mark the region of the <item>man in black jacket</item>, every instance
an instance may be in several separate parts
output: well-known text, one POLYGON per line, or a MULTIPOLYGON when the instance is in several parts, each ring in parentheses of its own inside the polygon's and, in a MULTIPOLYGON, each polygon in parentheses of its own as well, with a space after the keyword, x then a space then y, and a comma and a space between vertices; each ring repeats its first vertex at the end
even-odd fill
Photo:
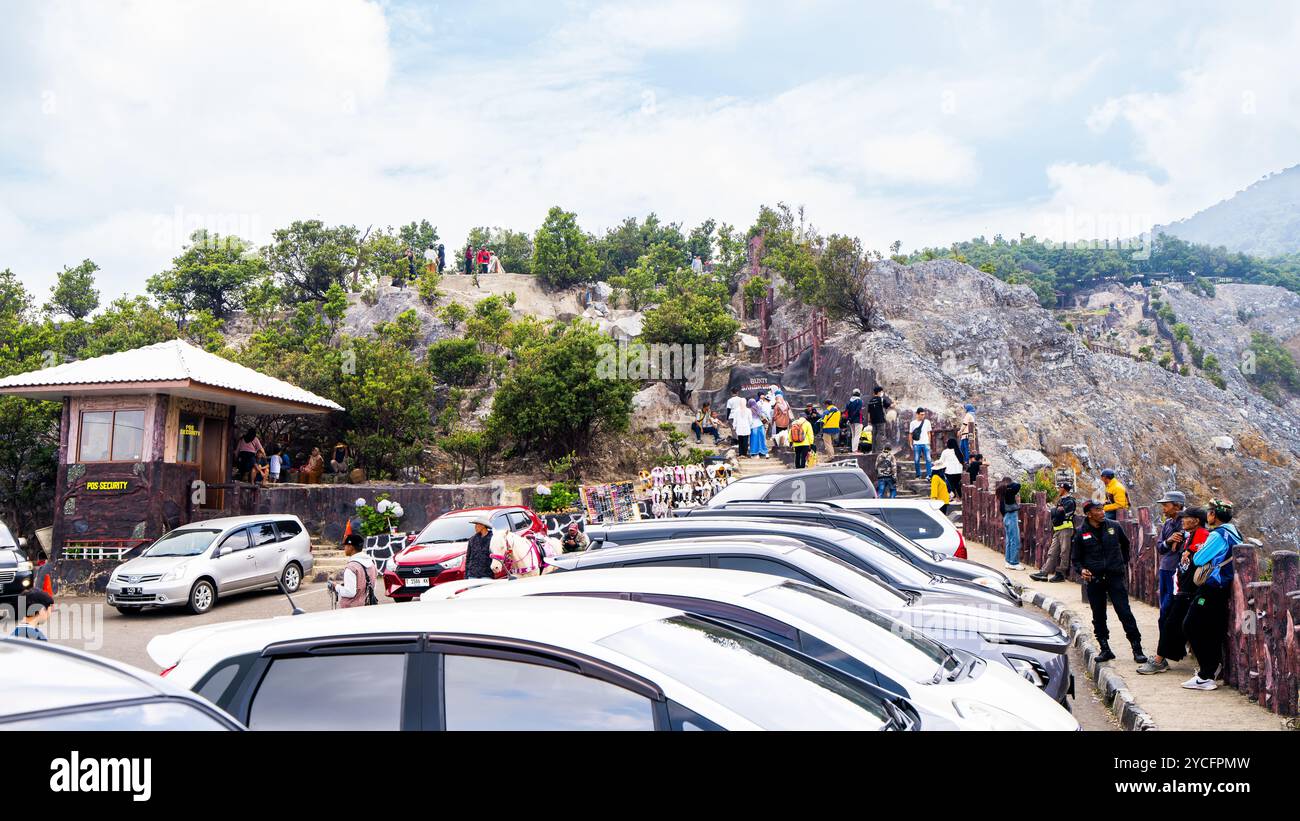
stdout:
POLYGON ((1085 581, 1087 596, 1092 610, 1094 633, 1101 651, 1097 657, 1098 662, 1113 660, 1115 656, 1108 645, 1109 633, 1107 624, 1106 601, 1108 597, 1118 616, 1133 650, 1133 659, 1140 664, 1147 661, 1141 647, 1141 638, 1138 626, 1130 608, 1126 586, 1127 566, 1130 556, 1130 543, 1122 527, 1113 520, 1107 520, 1101 502, 1089 501, 1084 504, 1085 521, 1073 537, 1071 561, 1085 581))
POLYGON ((1061 582, 1066 579, 1065 571, 1068 567, 1073 538, 1074 518, 1077 503, 1072 494, 1072 483, 1063 480, 1059 485, 1060 494, 1051 511, 1051 522, 1053 530, 1053 541, 1047 558, 1039 572, 1031 575, 1032 579, 1039 581, 1061 582))
POLYGON ((872 440, 872 450, 878 453, 885 444, 885 427, 887 420, 886 412, 892 405, 892 401, 883 394, 883 388, 878 385, 873 388, 873 397, 866 403, 867 420, 871 426, 872 440))
POLYGON ((492 529, 490 520, 484 516, 475 518, 471 520, 475 530, 474 535, 469 538, 467 546, 464 575, 466 579, 485 578, 493 578, 491 550, 492 529))

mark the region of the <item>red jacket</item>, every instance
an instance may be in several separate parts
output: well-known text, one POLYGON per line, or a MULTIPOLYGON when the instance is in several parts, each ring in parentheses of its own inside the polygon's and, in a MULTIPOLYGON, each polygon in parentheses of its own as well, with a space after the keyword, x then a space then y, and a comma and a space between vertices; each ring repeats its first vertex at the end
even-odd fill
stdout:
POLYGON ((478 253, 478 262, 481 264, 486 264, 490 262, 491 255, 489 251, 485 250, 480 250, 478 253))

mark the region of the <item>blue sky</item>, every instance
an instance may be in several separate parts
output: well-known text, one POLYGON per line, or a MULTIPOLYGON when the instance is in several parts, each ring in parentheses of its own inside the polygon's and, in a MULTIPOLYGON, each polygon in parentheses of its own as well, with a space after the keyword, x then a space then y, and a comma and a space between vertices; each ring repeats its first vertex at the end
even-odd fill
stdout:
POLYGON ((577 211, 582 227, 595 231, 648 210, 690 226, 709 216, 745 227, 763 202, 802 205, 818 229, 860 235, 869 246, 942 244, 980 234, 1025 232, 1060 239, 1136 233, 1211 205, 1266 174, 1300 162, 1300 5, 1287 2, 1208 3, 1010 2, 737 2, 421 2, 197 0, 189 3, 17 3, 0 40, 0 267, 13 268, 42 299, 60 266, 88 257, 100 264, 103 296, 142 292, 148 276, 164 268, 194 227, 204 226, 264 243, 273 229, 299 217, 377 226, 428 218, 453 245, 475 224, 533 230, 551 204, 577 211))

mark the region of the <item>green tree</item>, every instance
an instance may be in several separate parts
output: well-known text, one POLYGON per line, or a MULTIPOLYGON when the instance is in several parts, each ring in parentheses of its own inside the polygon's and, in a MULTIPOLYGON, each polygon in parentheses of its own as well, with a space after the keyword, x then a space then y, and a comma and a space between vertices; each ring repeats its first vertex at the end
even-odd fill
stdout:
POLYGON ((183 322, 195 311, 206 311, 219 320, 225 320, 232 312, 243 308, 250 289, 267 278, 268 271, 265 259, 256 253, 251 244, 237 237, 209 233, 205 230, 197 230, 190 237, 190 244, 174 259, 170 268, 149 278, 146 288, 164 308, 183 322))
POLYGON ((697 275, 689 269, 680 269, 672 274, 665 289, 666 297, 656 306, 646 312, 641 338, 649 343, 698 344, 715 347, 732 339, 741 326, 728 309, 726 286, 708 274, 697 275))
POLYGON ((465 321, 469 313, 468 309, 464 305, 460 303, 451 302, 441 308, 438 312, 438 316, 444 323, 453 328, 465 321))
POLYGON ((480 351, 476 340, 468 338, 449 338, 434 342, 428 349, 426 364, 430 371, 439 381, 453 385, 466 387, 476 384, 488 370, 491 364, 489 357, 480 351))
POLYGON ((489 473, 491 459, 497 450, 497 441, 490 431, 461 429, 457 430, 437 440, 437 445, 453 459, 453 482, 460 483, 464 478, 470 463, 474 465, 480 478, 486 477, 489 473))
POLYGON ((505 271, 509 273, 529 274, 533 273, 533 240, 527 233, 496 227, 475 227, 469 232, 469 241, 475 249, 485 246, 497 255, 505 271))
POLYGON ((320 220, 294 221, 289 227, 273 231, 271 244, 266 250, 267 264, 279 279, 290 297, 296 300, 324 298, 331 284, 345 285, 349 274, 353 276, 353 289, 357 286, 356 275, 359 270, 359 239, 357 229, 351 226, 328 227, 320 220))
POLYGON ((597 270, 598 262, 588 236, 579 229, 575 213, 565 211, 557 206, 551 208, 541 227, 536 232, 533 249, 532 268, 536 276, 547 286, 555 288, 591 281, 597 270))
POLYGON ((51 289, 51 297, 45 308, 51 315, 65 315, 74 320, 83 320, 99 306, 100 293, 95 288, 94 273, 100 269, 93 261, 86 259, 75 267, 65 267, 57 276, 57 282, 51 289))
POLYGON ((880 309, 867 282, 873 267, 872 261, 864 252, 859 239, 841 235, 831 235, 817 259, 815 274, 804 276, 799 292, 805 301, 825 309, 829 317, 836 319, 848 319, 865 332, 876 331, 881 321, 880 309))
POLYGON ((658 287, 667 282, 669 275, 682 268, 680 253, 667 242, 658 242, 649 248, 626 273, 610 277, 611 284, 626 291, 629 296, 633 309, 639 310, 659 297, 658 287))

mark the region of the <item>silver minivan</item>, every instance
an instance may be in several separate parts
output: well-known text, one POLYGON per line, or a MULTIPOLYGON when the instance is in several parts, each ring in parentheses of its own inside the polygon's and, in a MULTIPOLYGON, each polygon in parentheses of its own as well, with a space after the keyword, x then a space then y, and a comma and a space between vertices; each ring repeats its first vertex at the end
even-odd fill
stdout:
POLYGON ((138 556, 115 568, 107 586, 107 602, 125 615, 135 614, 147 606, 184 606, 197 615, 209 611, 221 595, 282 585, 289 592, 296 591, 313 565, 310 538, 298 516, 278 515, 230 517, 191 523, 166 533, 138 556))

